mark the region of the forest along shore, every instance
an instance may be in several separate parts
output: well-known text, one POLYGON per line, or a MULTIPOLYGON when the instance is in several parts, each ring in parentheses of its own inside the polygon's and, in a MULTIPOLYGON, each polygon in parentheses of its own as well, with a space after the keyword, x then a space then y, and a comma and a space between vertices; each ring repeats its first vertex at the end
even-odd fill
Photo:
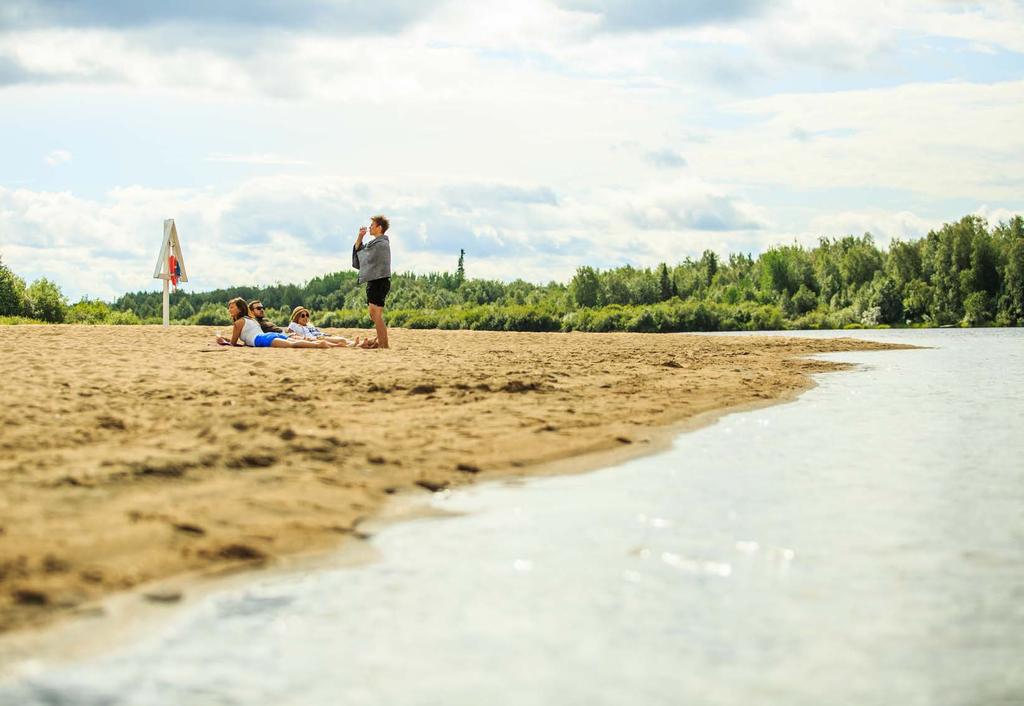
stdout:
POLYGON ((434 491, 498 475, 538 473, 542 464, 618 448, 641 454, 662 427, 719 411, 791 397, 812 384, 808 375, 844 366, 800 357, 815 353, 902 347, 849 339, 816 340, 779 337, 712 337, 645 334, 552 334, 394 330, 392 351, 211 348, 215 329, 106 326, 18 326, 0 334, 0 359, 6 369, 21 371, 10 401, 0 411, 0 632, 40 624, 84 608, 104 595, 177 573, 267 562, 277 556, 329 547, 358 532, 358 525, 394 494, 434 491))

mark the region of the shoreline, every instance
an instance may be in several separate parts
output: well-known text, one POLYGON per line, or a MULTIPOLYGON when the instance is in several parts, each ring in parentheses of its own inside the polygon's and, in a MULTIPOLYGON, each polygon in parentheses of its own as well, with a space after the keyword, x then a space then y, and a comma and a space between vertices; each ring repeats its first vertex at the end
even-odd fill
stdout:
MULTIPOLYGON (((430 507, 430 495, 391 497, 361 525, 364 535, 343 538, 333 547, 279 557, 272 562, 252 566, 238 565, 171 576, 104 597, 81 612, 61 617, 47 624, 0 634, 0 680, 12 678, 31 670, 33 661, 43 659, 50 662, 65 663, 114 650, 173 620, 187 607, 212 594, 252 584, 263 578, 334 569, 364 566, 378 560, 379 554, 368 540, 394 524, 430 518, 443 518, 457 515, 430 507), (147 594, 179 594, 180 598, 170 601, 154 601, 146 598, 147 594)), ((803 394, 818 385, 813 376, 808 374, 806 386, 779 397, 710 411, 660 427, 650 429, 649 438, 642 443, 559 459, 523 469, 522 473, 488 476, 478 484, 502 483, 511 485, 528 482, 532 478, 585 474, 611 468, 634 459, 664 453, 679 436, 713 425, 726 416, 798 401, 803 394)), ((822 372, 855 372, 857 364, 837 363, 834 369, 822 372)))
MULTIPOLYGON (((849 369, 852 365, 813 360, 805 357, 816 353, 847 350, 879 350, 906 347, 847 339, 791 340, 776 338, 770 345, 761 338, 747 337, 741 342, 716 337, 711 347, 722 350, 710 351, 713 357, 722 353, 736 353, 735 345, 750 349, 751 344, 772 350, 773 362, 784 372, 785 384, 775 386, 769 395, 759 386, 753 395, 734 397, 722 394, 703 398, 703 409, 688 413, 685 407, 676 408, 675 417, 659 423, 637 422, 641 427, 627 425, 623 419, 615 417, 598 425, 601 433, 585 435, 588 443, 562 444, 532 454, 533 462, 518 464, 513 459, 502 467, 489 463, 483 472, 455 471, 446 487, 455 487, 472 482, 510 482, 532 476, 579 473, 616 465, 627 459, 662 451, 680 434, 713 423, 724 415, 770 405, 793 401, 815 384, 812 375, 816 373, 849 369), (629 436, 624 436, 621 429, 628 429, 629 436)), ((378 493, 376 498, 360 497, 363 502, 350 502, 349 515, 357 514, 345 527, 325 539, 323 531, 315 533, 317 541, 308 542, 305 547, 264 554, 251 560, 237 556, 226 557, 227 561, 209 560, 192 569, 167 571, 164 576, 154 576, 130 586, 101 591, 94 597, 68 609, 48 611, 42 620, 20 622, 15 629, 0 635, 0 654, 15 654, 11 645, 45 644, 46 636, 74 630, 71 623, 96 624, 89 620, 77 620, 75 613, 100 610, 106 613, 105 623, 116 621, 122 606, 134 600, 138 611, 164 616, 176 612, 161 605, 149 605, 141 599, 142 593, 151 593, 163 586, 175 586, 183 596, 180 605, 223 585, 223 574, 230 574, 230 581, 249 580, 268 571, 294 571, 310 565, 323 566, 325 561, 336 562, 342 554, 350 558, 353 552, 365 554, 366 542, 345 540, 357 539, 370 527, 408 517, 402 514, 394 515, 396 507, 422 507, 427 496, 421 494, 425 475, 405 472, 398 491, 378 493), (250 573, 258 567, 261 573, 250 573)), ((617 337, 640 338, 645 344, 658 335, 627 334, 482 334, 456 332, 442 338, 484 340, 490 347, 511 337, 528 337, 530 343, 546 345, 550 336, 583 340, 588 344, 615 345, 617 337)), ((370 355, 370 363, 393 359, 395 355, 343 351, 335 355, 370 355)), ((423 333, 397 329, 399 340, 425 338, 438 332, 423 333)), ((525 413, 518 404, 511 417, 503 420, 505 428, 525 413)), ((686 349, 663 338, 658 347, 670 350, 686 349)), ((613 376, 629 373, 632 359, 625 356, 627 370, 611 371, 613 376)), ((526 390, 520 397, 544 392, 525 383, 526 390)), ((715 380, 716 365, 705 371, 715 380)), ((0 537, 10 541, 9 530, 0 537)), ((535 407, 527 403, 526 408, 536 412, 535 407)), ((343 508, 333 508, 337 516, 343 508)), ((580 442, 579 435, 569 440, 580 442)), ((393 473, 390 482, 398 482, 393 473)), ((370 465, 377 465, 371 456, 370 465)), ((595 391, 595 401, 601 395, 595 391)))

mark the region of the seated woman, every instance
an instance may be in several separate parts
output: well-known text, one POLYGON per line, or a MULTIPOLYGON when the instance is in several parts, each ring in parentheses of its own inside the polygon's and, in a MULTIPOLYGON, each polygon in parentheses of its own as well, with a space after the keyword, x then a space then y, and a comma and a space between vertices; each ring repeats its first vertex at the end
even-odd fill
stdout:
POLYGON ((247 316, 248 308, 245 300, 240 297, 235 297, 228 302, 228 312, 234 322, 230 340, 222 336, 216 336, 219 344, 235 346, 239 345, 255 347, 306 348, 319 348, 324 349, 337 347, 325 341, 313 341, 294 339, 289 339, 284 333, 263 333, 261 327, 254 319, 247 316))
POLYGON ((357 347, 368 347, 367 342, 361 341, 358 335, 353 341, 341 336, 334 336, 326 334, 316 327, 310 324, 310 312, 304 307, 298 306, 293 309, 291 316, 291 321, 288 327, 288 331, 305 340, 319 340, 326 341, 336 346, 357 347))

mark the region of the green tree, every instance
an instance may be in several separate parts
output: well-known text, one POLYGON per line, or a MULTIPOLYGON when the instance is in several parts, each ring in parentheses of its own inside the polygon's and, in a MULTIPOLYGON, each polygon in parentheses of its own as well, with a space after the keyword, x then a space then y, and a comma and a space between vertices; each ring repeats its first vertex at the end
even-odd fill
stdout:
POLYGON ((719 261, 717 256, 712 250, 705 250, 702 254, 700 261, 700 268, 702 271, 703 281, 704 287, 710 287, 719 268, 719 261))
POLYGON ((819 238, 819 245, 812 253, 812 259, 814 275, 822 300, 832 306, 846 306, 850 302, 843 296, 844 288, 843 276, 839 266, 839 261, 841 254, 840 248, 836 242, 827 238, 819 238))
MULTIPOLYGON (((195 309, 188 297, 184 297, 178 302, 171 307, 169 314, 171 319, 176 320, 187 320, 195 314, 195 309)), ((318 304, 312 303, 313 307, 318 304)))
POLYGON ((32 283, 26 290, 25 295, 30 315, 34 318, 53 323, 59 323, 64 321, 68 308, 68 302, 56 284, 44 277, 32 283))
POLYGON ((914 279, 904 288, 902 302, 905 316, 914 321, 922 321, 928 314, 932 305, 932 288, 921 279, 914 279))
POLYGON ((211 302, 203 305, 199 311, 193 316, 192 323, 198 325, 205 325, 209 326, 218 325, 227 325, 231 323, 231 319, 228 313, 225 305, 218 305, 211 302))
POLYGON ((803 285, 811 289, 815 284, 811 259, 803 248, 797 245, 790 246, 774 246, 760 256, 758 262, 761 290, 770 298, 783 294, 790 298, 803 285))
POLYGON ((629 281, 633 273, 633 268, 628 266, 603 272, 600 278, 601 283, 600 298, 603 303, 625 305, 632 303, 632 294, 630 290, 629 281))
POLYGON ((661 300, 660 296, 661 292, 658 279, 654 273, 646 269, 641 270, 632 270, 627 280, 627 284, 629 291, 629 297, 627 303, 634 304, 653 304, 661 300))
POLYGON ((673 268, 671 275, 671 284, 676 296, 682 299, 687 299, 698 294, 701 286, 702 278, 698 270, 698 264, 688 257, 683 262, 673 268))
POLYGON ((968 295, 964 301, 964 317, 963 322, 969 326, 979 326, 991 322, 992 318, 992 309, 990 296, 987 292, 981 291, 975 291, 968 295))
POLYGON ((904 312, 903 302, 900 290, 894 280, 883 275, 879 271, 872 285, 872 291, 869 301, 871 307, 877 307, 879 311, 878 322, 889 324, 902 323, 904 312))
POLYGON ((908 283, 921 276, 921 256, 919 242, 905 242, 898 240, 893 240, 890 245, 888 257, 885 268, 888 275, 896 282, 899 287, 905 287, 908 283))
POLYGON ((790 307, 794 315, 800 315, 816 309, 818 303, 816 295, 802 283, 799 288, 789 300, 790 307))
POLYGON ((464 249, 460 249, 460 254, 458 260, 457 269, 455 277, 456 281, 456 286, 461 286, 465 279, 464 257, 465 253, 464 249))
POLYGON ((947 223, 938 231, 931 231, 926 237, 922 253, 922 270, 933 289, 931 315, 934 321, 941 324, 955 323, 964 317, 963 302, 973 287, 974 278, 970 271, 974 241, 976 236, 985 231, 985 221, 977 216, 968 216, 955 223, 947 223))
POLYGON ((1024 325, 1024 236, 1009 243, 1007 247, 1005 271, 1001 299, 1002 303, 1001 309, 1007 322, 1012 325, 1024 325))
POLYGON ((0 316, 21 316, 27 313, 25 286, 25 282, 7 267, 0 257, 0 316))
POLYGON ((578 307, 590 308, 598 305, 600 298, 600 281, 595 270, 587 265, 578 268, 570 284, 570 289, 573 300, 578 307))
POLYGON ((842 247, 843 251, 839 265, 844 282, 849 287, 857 288, 872 281, 876 272, 882 269, 882 259, 881 254, 874 246, 873 239, 870 234, 865 234, 862 238, 844 237, 842 247))
POLYGON ((785 254, 781 250, 771 249, 760 257, 758 262, 761 274, 760 279, 760 285, 763 292, 771 295, 788 292, 793 285, 787 265, 785 254))
POLYGON ((467 280, 460 289, 464 302, 474 304, 485 304, 498 302, 504 294, 505 289, 503 285, 499 282, 491 280, 475 280, 467 280))
POLYGON ((967 283, 970 291, 983 292, 993 296, 999 291, 999 277, 997 269, 997 254, 992 239, 986 231, 982 230, 975 233, 972 239, 972 244, 969 274, 967 283))
POLYGON ((668 268, 665 263, 661 263, 658 268, 658 272, 660 295, 660 301, 666 301, 674 297, 674 291, 673 283, 669 275, 668 268))

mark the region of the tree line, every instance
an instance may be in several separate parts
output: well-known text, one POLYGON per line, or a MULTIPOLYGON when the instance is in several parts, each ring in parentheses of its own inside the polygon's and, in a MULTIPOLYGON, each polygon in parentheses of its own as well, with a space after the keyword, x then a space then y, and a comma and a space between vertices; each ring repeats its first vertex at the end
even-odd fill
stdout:
MULTIPOLYGON (((731 254, 724 260, 708 249, 698 258, 651 268, 620 267, 602 270, 582 265, 568 283, 536 283, 466 278, 462 252, 455 273, 395 274, 388 303, 388 323, 398 327, 546 331, 683 331, 803 329, 920 325, 1017 326, 1024 324, 1024 218, 1016 217, 992 227, 981 217, 967 216, 914 240, 893 240, 887 249, 878 248, 870 235, 820 239, 817 246, 778 245, 759 255, 731 254)), ((317 326, 368 327, 364 295, 353 270, 318 276, 302 285, 241 286, 196 293, 181 291, 171 294, 171 317, 176 323, 211 325, 227 324, 226 301, 233 296, 262 300, 272 317, 286 321, 292 307, 302 305, 313 310, 317 326)), ((21 303, 9 308, 5 282, 16 278, 0 264, 0 314, 87 323, 155 323, 161 319, 161 292, 129 292, 110 304, 86 300, 68 307, 53 284, 43 279, 27 288, 21 283, 21 303)))

